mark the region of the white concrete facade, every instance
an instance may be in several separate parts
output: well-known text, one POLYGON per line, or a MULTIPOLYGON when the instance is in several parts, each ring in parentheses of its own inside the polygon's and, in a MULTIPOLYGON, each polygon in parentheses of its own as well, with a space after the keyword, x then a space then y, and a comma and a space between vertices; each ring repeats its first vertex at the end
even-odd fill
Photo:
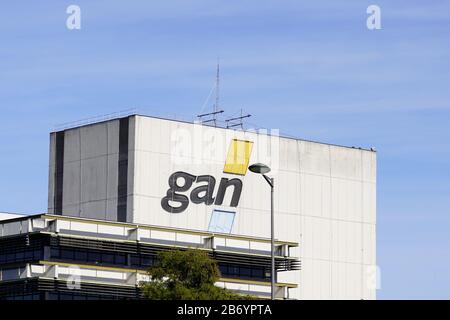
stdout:
MULTIPOLYGON (((233 138, 254 142, 249 163, 264 162, 274 169, 269 175, 275 178, 275 235, 278 240, 299 242, 300 247, 294 256, 300 256, 303 270, 279 274, 279 281, 298 283, 299 287, 290 293, 296 299, 375 299, 374 268, 376 261, 376 153, 371 151, 254 133, 202 126, 184 122, 141 116, 133 116, 129 118, 127 208, 127 222, 207 231, 213 208, 235 212, 232 234, 260 237, 270 237, 270 188, 261 176, 248 172, 242 176, 223 172, 227 151, 233 138), (215 195, 221 178, 242 180, 242 193, 237 207, 229 207, 232 192, 226 192, 222 206, 190 203, 185 211, 171 214, 162 209, 161 200, 167 193, 169 176, 179 170, 195 176, 208 175, 216 178, 215 195)), ((119 119, 107 122, 66 130, 64 145, 64 168, 62 212, 66 215, 109 220, 117 220, 117 198, 119 143, 119 119)), ((55 170, 55 134, 51 134, 49 189, 49 214, 54 212, 55 170)), ((188 196, 194 188, 205 184, 194 182, 189 191, 179 193, 188 196)))
POLYGON ((24 215, 19 214, 5 213, 0 212, 0 221, 5 220, 13 219, 16 218, 20 218, 24 216, 24 215))

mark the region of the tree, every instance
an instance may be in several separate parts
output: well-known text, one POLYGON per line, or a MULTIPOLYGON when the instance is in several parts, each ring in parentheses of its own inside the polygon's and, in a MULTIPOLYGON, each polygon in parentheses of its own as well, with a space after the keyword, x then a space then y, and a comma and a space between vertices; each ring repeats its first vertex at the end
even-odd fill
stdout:
POLYGON ((150 281, 141 283, 141 288, 145 297, 155 300, 232 300, 253 299, 253 297, 241 295, 234 293, 229 290, 215 286, 220 276, 220 272, 216 261, 210 258, 207 253, 200 250, 189 249, 184 251, 180 250, 170 250, 159 252, 156 263, 147 271, 150 277, 150 281))

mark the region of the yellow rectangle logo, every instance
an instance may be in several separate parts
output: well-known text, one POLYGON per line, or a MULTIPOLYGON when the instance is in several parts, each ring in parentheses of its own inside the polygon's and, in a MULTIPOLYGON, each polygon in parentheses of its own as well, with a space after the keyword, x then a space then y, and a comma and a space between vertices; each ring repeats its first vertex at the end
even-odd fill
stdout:
POLYGON ((245 175, 249 164, 251 152, 252 152, 253 142, 244 140, 233 139, 229 147, 227 156, 223 172, 226 173, 241 175, 245 175))

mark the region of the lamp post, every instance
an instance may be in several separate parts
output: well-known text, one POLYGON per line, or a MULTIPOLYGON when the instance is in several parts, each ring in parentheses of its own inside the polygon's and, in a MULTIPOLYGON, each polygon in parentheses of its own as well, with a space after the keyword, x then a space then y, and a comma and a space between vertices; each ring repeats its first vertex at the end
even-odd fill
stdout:
POLYGON ((274 178, 269 178, 266 174, 272 169, 266 165, 261 163, 257 163, 249 166, 249 170, 254 173, 261 174, 271 187, 271 299, 274 300, 275 296, 275 259, 274 228, 274 178))

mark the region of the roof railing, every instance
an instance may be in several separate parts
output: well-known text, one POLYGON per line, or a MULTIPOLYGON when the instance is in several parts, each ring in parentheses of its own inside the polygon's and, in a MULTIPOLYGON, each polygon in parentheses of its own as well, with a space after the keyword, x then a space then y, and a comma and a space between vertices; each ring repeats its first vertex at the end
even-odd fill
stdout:
POLYGON ((117 112, 96 116, 65 123, 59 124, 54 127, 55 131, 62 131, 87 125, 94 124, 107 121, 121 118, 137 114, 137 108, 131 108, 117 112))

